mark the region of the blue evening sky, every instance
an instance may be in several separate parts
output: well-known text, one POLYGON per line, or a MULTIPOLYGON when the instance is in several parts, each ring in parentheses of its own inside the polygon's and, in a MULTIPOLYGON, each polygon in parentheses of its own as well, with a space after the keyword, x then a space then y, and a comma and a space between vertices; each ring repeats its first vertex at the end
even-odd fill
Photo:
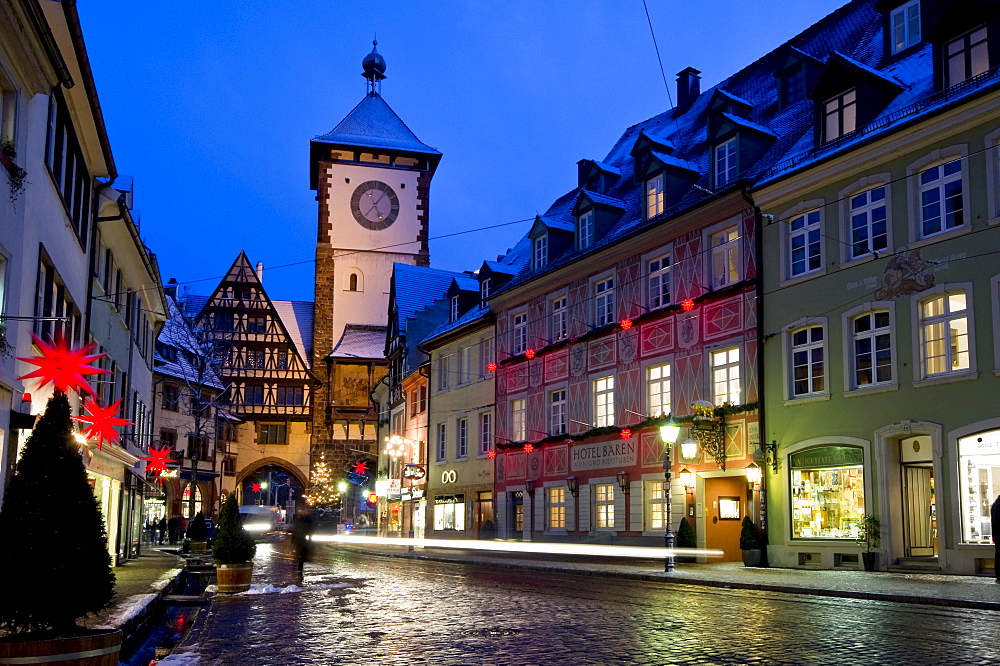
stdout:
MULTIPOLYGON (((241 249, 265 266, 264 282, 271 298, 311 300, 317 206, 308 182, 309 140, 332 129, 365 95, 360 65, 375 32, 388 69, 381 95, 422 141, 444 152, 431 193, 431 262, 438 269, 469 270, 505 251, 527 230, 530 219, 575 185, 577 160, 604 157, 625 128, 668 109, 669 104, 641 0, 464 0, 365 0, 190 1, 80 0, 79 11, 118 170, 135 178, 135 204, 146 244, 157 254, 164 282, 173 277, 196 293, 209 293, 241 249), (440 236, 520 220, 521 224, 434 240, 440 236)), ((690 65, 702 71, 703 90, 741 69, 843 4, 840 0, 769 0, 700 2, 647 0, 673 98, 675 73, 690 65)))

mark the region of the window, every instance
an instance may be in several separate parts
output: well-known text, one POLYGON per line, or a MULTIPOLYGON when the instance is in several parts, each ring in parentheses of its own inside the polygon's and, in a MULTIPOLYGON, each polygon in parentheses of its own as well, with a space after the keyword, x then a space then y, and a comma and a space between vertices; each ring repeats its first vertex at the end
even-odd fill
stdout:
POLYGON ((823 108, 824 120, 823 124, 824 136, 824 141, 828 142, 854 131, 856 127, 856 89, 851 89, 825 102, 823 108))
POLYGON ((953 86, 985 72, 989 69, 989 62, 987 32, 987 27, 983 26, 946 43, 944 49, 946 86, 953 86))
POLYGON ((595 484, 595 504, 596 526, 598 529, 605 528, 612 528, 615 526, 614 515, 614 484, 595 484))
POLYGON ((481 307, 487 307, 487 299, 490 297, 492 280, 491 278, 483 278, 480 284, 481 307))
POLYGON ((471 349, 469 345, 463 345, 457 349, 456 355, 457 367, 457 384, 461 385, 468 383, 471 379, 470 369, 471 349))
POLYGON ((283 370, 288 369, 288 351, 279 351, 277 355, 277 366, 279 370, 283 370))
POLYGON ((594 288, 595 294, 595 325, 599 326, 613 323, 615 319, 614 278, 607 278, 596 283, 594 288))
POLYGON ((165 410, 176 412, 179 410, 179 390, 176 385, 168 384, 163 385, 161 408, 165 410))
POLYGON ((926 299, 920 303, 920 341, 922 348, 921 354, 924 377, 969 371, 971 366, 967 298, 965 291, 951 291, 926 299))
POLYGON ((553 342, 565 339, 568 335, 568 325, 567 316, 568 312, 566 296, 561 296, 551 301, 550 308, 551 312, 550 319, 550 337, 553 342))
POLYGON ((911 1, 892 11, 890 17, 892 52, 896 53, 921 42, 920 13, 919 0, 911 0, 911 1))
POLYGON ((458 295, 454 295, 456 296, 451 297, 450 304, 450 321, 455 322, 459 318, 460 310, 460 299, 458 295))
POLYGON ((964 223, 963 206, 963 190, 961 160, 957 160, 922 171, 919 175, 921 218, 921 236, 926 237, 960 226, 964 223))
POLYGON ((646 181, 646 218, 650 219, 655 217, 663 212, 665 207, 664 178, 664 174, 661 173, 646 181))
POLYGON ((453 496, 439 496, 434 498, 434 529, 438 531, 449 530, 464 531, 465 527, 465 508, 464 495, 457 495, 453 496))
POLYGON ((0 72, 0 143, 9 142, 13 144, 16 138, 15 127, 16 104, 17 96, 12 86, 9 86, 4 79, 3 74, 0 72))
POLYGON ((594 210, 590 210, 581 214, 578 219, 578 248, 582 250, 588 248, 593 244, 594 238, 594 210))
POLYGON ((711 353, 712 374, 713 382, 712 392, 714 405, 720 406, 727 403, 739 404, 741 391, 740 386, 740 354, 738 346, 711 353))
POLYGON ((494 337, 484 337, 480 343, 480 375, 484 377, 490 375, 489 365, 494 362, 495 353, 494 350, 494 337))
POLYGON ((549 435, 560 435, 566 433, 566 389, 560 389, 549 393, 549 408, 550 422, 549 435))
POLYGON ((258 444, 287 444, 287 428, 286 424, 280 423, 259 423, 258 444))
POLYGON ((547 501, 548 529, 566 529, 566 489, 562 486, 552 486, 546 488, 547 501))
POLYGON ((511 439, 516 442, 526 440, 526 403, 525 399, 517 399, 512 401, 511 406, 512 422, 511 439))
POLYGON ((851 197, 849 201, 851 232, 851 258, 856 258, 885 249, 888 245, 888 236, 886 206, 886 188, 882 186, 862 192, 851 197))
POLYGON ((710 236, 711 252, 712 288, 717 289, 740 281, 739 237, 736 226, 713 234, 710 236))
POLYGON ((247 333, 266 333, 266 325, 267 319, 263 316, 248 316, 247 321, 247 333))
POLYGON ((356 292, 358 291, 358 276, 356 273, 352 273, 349 277, 349 291, 356 292))
POLYGON ((594 402, 594 427, 600 427, 611 426, 615 424, 614 385, 614 376, 608 376, 594 380, 593 384, 594 402))
POLYGON ((534 269, 539 270, 547 264, 547 235, 543 235, 533 239, 533 253, 534 269))
POLYGON ((649 308, 654 309, 668 305, 671 301, 670 296, 670 254, 666 254, 648 261, 647 265, 648 271, 648 290, 649 308))
POLYGON ((437 426, 437 438, 436 457, 437 461, 445 461, 447 457, 447 426, 443 423, 439 423, 437 426))
POLYGON ((890 313, 885 309, 862 314, 853 318, 851 322, 853 334, 853 388, 857 388, 891 382, 893 378, 892 359, 892 338, 890 324, 890 313))
POLYGON ((820 325, 811 325, 791 331, 792 396, 796 398, 823 393, 826 389, 825 378, 825 342, 824 327, 820 325))
POLYGON ((1000 430, 994 430, 963 437, 958 439, 959 469, 961 488, 959 497, 963 498, 961 503, 962 519, 962 541, 968 543, 991 544, 994 537, 1000 542, 1000 536, 993 533, 991 524, 990 509, 991 504, 1000 493, 1000 430))
POLYGON ((264 405, 264 385, 247 385, 244 390, 244 404, 249 405, 264 405))
POLYGON ((670 379, 671 369, 670 364, 665 363, 647 368, 648 406, 649 417, 665 416, 671 413, 671 394, 670 379))
POLYGON ((160 431, 160 447, 176 447, 177 438, 176 431, 164 429, 160 431))
POLYGON ((717 188, 726 185, 735 180, 737 175, 736 144, 736 139, 734 138, 717 145, 715 149, 715 166, 714 170, 715 180, 715 184, 717 188))
POLYGON ((468 457, 468 418, 461 418, 456 420, 456 458, 462 459, 468 457))
POLYGON ((820 220, 820 210, 814 210, 793 217, 789 224, 789 256, 790 260, 789 277, 796 277, 822 268, 822 244, 820 220))
POLYGON ((863 448, 850 446, 823 446, 792 454, 789 459, 792 506, 792 538, 815 538, 854 539, 858 533, 858 519, 866 513, 864 490, 863 448))
POLYGON ((277 404, 285 406, 302 406, 304 402, 304 388, 300 386, 277 386, 277 404))
POLYGON ((72 119, 63 101, 60 93, 56 92, 49 98, 49 121, 47 130, 46 161, 54 182, 62 198, 69 220, 85 250, 89 241, 89 227, 91 211, 92 179, 87 171, 86 164, 73 125, 72 119))
POLYGON ((524 353, 527 348, 527 313, 523 312, 513 315, 513 324, 512 335, 513 333, 512 350, 513 355, 524 353))
POLYGON ((449 380, 450 366, 450 356, 445 353, 441 353, 437 359, 437 372, 438 378, 437 387, 440 392, 448 389, 450 384, 449 380))
POLYGON ((656 481, 646 482, 649 523, 649 530, 661 530, 665 529, 666 521, 666 513, 667 495, 665 491, 666 481, 656 481))
POLYGON ((486 412, 479 415, 479 454, 484 455, 493 448, 493 435, 492 412, 486 412))
POLYGON ((783 108, 788 106, 804 98, 805 96, 805 69, 801 64, 786 71, 781 77, 780 81, 782 104, 783 108))
POLYGON ((245 355, 245 367, 249 369, 264 369, 264 361, 265 355, 264 350, 246 350, 245 355))

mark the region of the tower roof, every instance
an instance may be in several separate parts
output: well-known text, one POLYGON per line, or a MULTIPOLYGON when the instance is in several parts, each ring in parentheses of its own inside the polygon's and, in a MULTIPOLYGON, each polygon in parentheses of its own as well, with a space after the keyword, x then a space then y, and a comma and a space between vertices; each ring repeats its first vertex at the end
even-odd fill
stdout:
POLYGON ((437 156, 442 155, 439 151, 421 142, 377 92, 369 92, 353 110, 329 133, 315 137, 312 142, 325 143, 353 147, 403 151, 437 156))

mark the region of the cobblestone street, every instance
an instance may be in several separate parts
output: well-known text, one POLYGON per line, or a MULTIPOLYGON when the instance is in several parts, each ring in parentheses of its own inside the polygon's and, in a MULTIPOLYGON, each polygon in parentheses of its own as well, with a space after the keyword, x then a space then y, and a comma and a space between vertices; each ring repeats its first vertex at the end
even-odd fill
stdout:
POLYGON ((202 664, 603 664, 976 664, 1000 662, 996 631, 999 614, 983 611, 709 588, 519 571, 365 555, 327 547, 306 568, 302 591, 287 587, 298 583, 293 563, 280 544, 260 547, 254 582, 257 592, 266 584, 278 589, 272 593, 215 596, 206 619, 165 664, 195 662, 202 664))

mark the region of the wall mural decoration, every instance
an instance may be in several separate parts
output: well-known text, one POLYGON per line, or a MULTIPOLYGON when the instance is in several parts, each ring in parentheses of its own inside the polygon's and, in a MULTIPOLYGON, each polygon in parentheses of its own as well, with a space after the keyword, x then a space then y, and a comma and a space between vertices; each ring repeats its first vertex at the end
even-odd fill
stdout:
POLYGON ((888 262, 883 273, 880 285, 874 292, 874 299, 879 300, 888 300, 910 295, 931 289, 935 283, 932 264, 922 258, 920 250, 915 249, 893 256, 888 262))

